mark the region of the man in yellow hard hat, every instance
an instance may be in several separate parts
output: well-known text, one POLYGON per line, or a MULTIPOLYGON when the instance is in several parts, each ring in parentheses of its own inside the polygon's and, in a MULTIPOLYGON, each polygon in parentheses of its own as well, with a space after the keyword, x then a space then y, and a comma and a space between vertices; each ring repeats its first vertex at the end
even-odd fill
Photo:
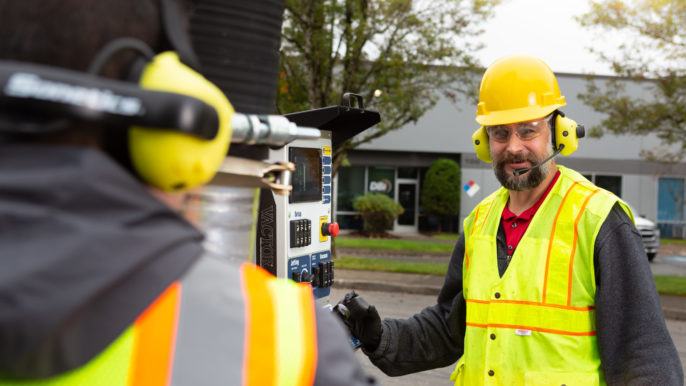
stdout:
MULTIPOLYGON (((0 0, 0 385, 367 385, 372 383, 356 361, 340 323, 314 301, 311 287, 276 278, 250 263, 239 264, 205 248, 201 232, 147 190, 180 192, 210 181, 225 157, 231 136, 233 108, 220 90, 183 61, 191 51, 184 30, 190 16, 178 0, 57 0, 23 1, 0 0)), ((246 222, 245 215, 232 209, 224 215, 236 223, 246 222)))
POLYGON ((389 375, 400 375, 448 365, 459 359, 451 379, 458 385, 496 384, 501 385, 549 384, 554 385, 640 384, 683 385, 683 373, 679 357, 664 323, 660 303, 642 243, 629 207, 615 195, 590 183, 577 172, 554 163, 554 156, 572 154, 584 129, 558 110, 566 104, 553 73, 543 61, 532 56, 510 55, 496 61, 483 73, 476 119, 481 126, 472 137, 478 158, 493 163, 494 172, 502 187, 480 202, 464 222, 464 229, 454 249, 446 279, 436 303, 407 320, 381 319, 375 309, 352 291, 342 301, 351 316, 345 322, 362 343, 362 347, 373 363, 389 375))

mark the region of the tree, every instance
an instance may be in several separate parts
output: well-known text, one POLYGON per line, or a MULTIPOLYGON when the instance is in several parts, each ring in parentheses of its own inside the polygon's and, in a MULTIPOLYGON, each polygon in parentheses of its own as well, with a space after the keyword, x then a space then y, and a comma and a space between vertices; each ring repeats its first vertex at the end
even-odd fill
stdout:
POLYGON ((592 128, 591 135, 601 136, 605 131, 618 134, 640 134, 654 133, 668 148, 646 152, 642 155, 650 160, 673 163, 683 160, 686 155, 686 63, 686 0, 639 1, 600 0, 591 2, 591 11, 576 19, 584 26, 598 28, 604 31, 619 31, 630 36, 619 47, 619 53, 615 58, 604 52, 595 52, 604 60, 610 63, 617 75, 637 81, 649 91, 650 98, 631 98, 626 92, 623 80, 609 80, 603 89, 593 82, 589 83, 586 93, 579 97, 598 112, 606 113, 606 118, 597 126, 592 128))
MULTIPOLYGON (((441 219, 459 214, 460 206, 460 187, 461 189, 460 169, 459 165, 454 160, 443 158, 439 158, 431 164, 426 174, 421 194, 421 203, 423 211, 430 216, 435 216, 441 219)), ((439 222, 438 232, 442 231, 442 222, 439 222)))
POLYGON ((481 46, 473 39, 482 32, 478 27, 500 0, 287 0, 282 33, 282 46, 280 52, 280 78, 277 96, 277 109, 281 114, 339 104, 344 91, 362 94, 368 108, 379 110, 382 116, 381 123, 334 149, 333 158, 334 174, 344 161, 347 151, 408 123, 416 121, 435 104, 441 93, 453 99, 477 94, 474 79, 468 75, 476 66, 476 61, 470 54, 481 46))

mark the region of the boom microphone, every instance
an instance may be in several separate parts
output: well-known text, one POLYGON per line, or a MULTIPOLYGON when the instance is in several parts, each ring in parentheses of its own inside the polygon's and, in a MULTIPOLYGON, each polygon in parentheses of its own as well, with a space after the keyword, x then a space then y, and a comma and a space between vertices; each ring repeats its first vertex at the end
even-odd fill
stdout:
POLYGON ((564 147, 564 145, 560 144, 558 148, 553 154, 537 164, 532 166, 533 167, 516 169, 513 172, 514 176, 516 177, 536 168, 539 167, 550 160, 556 156, 560 154, 564 147))

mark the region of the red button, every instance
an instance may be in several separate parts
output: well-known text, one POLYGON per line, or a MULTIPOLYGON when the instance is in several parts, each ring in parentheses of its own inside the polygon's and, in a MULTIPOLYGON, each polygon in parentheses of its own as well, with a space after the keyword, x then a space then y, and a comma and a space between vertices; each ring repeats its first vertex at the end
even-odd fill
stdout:
POLYGON ((339 231, 339 224, 336 222, 329 224, 329 233, 332 237, 336 237, 338 235, 339 231))
POLYGON ((321 231, 322 235, 335 237, 338 235, 339 231, 339 226, 337 222, 329 223, 324 222, 326 223, 322 223, 321 231))

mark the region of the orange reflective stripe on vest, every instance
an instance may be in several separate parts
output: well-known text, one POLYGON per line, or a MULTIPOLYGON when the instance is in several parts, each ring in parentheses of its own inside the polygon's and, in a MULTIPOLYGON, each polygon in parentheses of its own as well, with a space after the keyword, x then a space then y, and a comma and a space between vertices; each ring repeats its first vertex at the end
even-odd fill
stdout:
POLYGON ((600 189, 583 185, 580 181, 576 181, 565 195, 553 222, 548 249, 546 264, 546 274, 543 284, 543 303, 561 304, 570 305, 571 301, 573 266, 577 245, 579 220, 592 196, 600 191, 600 189))
POLYGON ((514 301, 502 301, 494 300, 486 301, 467 299, 467 304, 468 326, 484 328, 493 327, 534 331, 576 336, 595 335, 595 307, 573 307, 550 305, 536 302, 514 301), (501 315, 496 322, 489 319, 489 314, 501 315))
POLYGON ((311 385, 314 380, 317 358, 317 346, 313 296, 309 286, 299 285, 283 280, 275 280, 266 271, 244 263, 241 271, 245 301, 246 324, 243 385, 311 385))
POLYGON ((170 380, 177 324, 181 286, 178 282, 174 282, 134 323, 134 341, 128 379, 131 386, 145 386, 168 385, 170 380))
POLYGON ((245 302, 245 314, 246 328, 245 333, 243 385, 270 385, 274 383, 276 363, 270 358, 275 358, 275 329, 263 325, 274 319, 274 312, 273 297, 263 289, 263 280, 259 271, 250 269, 242 269, 242 279, 245 302), (257 328, 261 323, 263 328, 257 328))
POLYGON ((223 265, 215 260, 207 259, 200 262, 185 278, 169 287, 134 324, 134 345, 129 384, 135 386, 184 385, 195 379, 203 379, 214 384, 273 385, 312 385, 316 371, 317 347, 314 302, 311 288, 275 278, 259 267, 246 263, 236 269, 223 265), (226 269, 227 273, 235 272, 236 276, 216 274, 220 269, 226 269), (232 304, 228 299, 237 299, 240 303, 232 304))

